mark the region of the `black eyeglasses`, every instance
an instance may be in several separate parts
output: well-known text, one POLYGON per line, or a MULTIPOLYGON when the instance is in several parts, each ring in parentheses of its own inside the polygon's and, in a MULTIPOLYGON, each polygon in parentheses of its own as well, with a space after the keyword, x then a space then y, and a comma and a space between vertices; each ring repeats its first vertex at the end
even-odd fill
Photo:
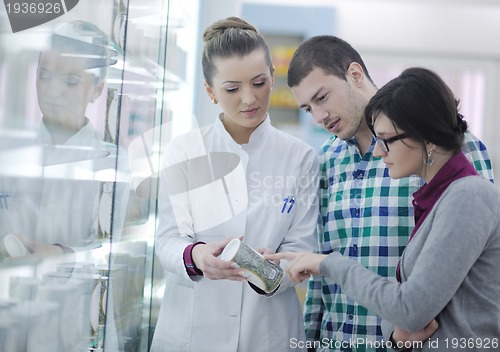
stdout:
POLYGON ((386 139, 380 138, 374 135, 373 135, 380 148, 381 148, 383 152, 388 153, 389 151, 389 144, 393 143, 393 142, 407 138, 409 137, 406 133, 402 133, 395 136, 386 139))

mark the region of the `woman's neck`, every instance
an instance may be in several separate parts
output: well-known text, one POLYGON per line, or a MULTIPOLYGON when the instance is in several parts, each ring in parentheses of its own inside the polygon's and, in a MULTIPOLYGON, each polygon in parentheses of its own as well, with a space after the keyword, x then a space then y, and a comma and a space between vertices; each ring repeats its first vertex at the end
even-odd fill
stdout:
POLYGON ((229 119, 225 119, 222 115, 221 120, 226 130, 230 135, 236 143, 240 144, 240 145, 248 143, 251 135, 255 130, 258 126, 257 127, 249 128, 232 123, 229 119))
POLYGON ((61 124, 57 122, 52 121, 49 119, 44 118, 43 120, 46 127, 51 137, 52 144, 57 145, 65 144, 68 140, 87 124, 88 120, 87 117, 83 119, 82 123, 74 124, 61 124))

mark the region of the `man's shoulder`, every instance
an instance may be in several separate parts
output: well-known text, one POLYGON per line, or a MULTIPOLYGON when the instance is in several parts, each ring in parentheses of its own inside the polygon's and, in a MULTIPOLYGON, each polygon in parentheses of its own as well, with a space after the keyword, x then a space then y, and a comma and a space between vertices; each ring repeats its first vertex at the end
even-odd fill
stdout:
POLYGON ((472 133, 472 132, 468 131, 464 133, 464 137, 463 150, 465 153, 473 151, 486 151, 487 149, 485 144, 476 136, 472 133))
POLYGON ((462 147, 462 151, 467 158, 474 166, 480 175, 494 183, 494 177, 492 167, 491 159, 489 153, 485 144, 471 132, 467 131, 464 135, 464 141, 462 147))

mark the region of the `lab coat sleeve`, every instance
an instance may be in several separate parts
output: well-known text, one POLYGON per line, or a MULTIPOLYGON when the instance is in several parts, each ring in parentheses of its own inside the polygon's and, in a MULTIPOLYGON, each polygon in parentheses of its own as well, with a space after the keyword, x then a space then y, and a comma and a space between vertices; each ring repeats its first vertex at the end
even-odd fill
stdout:
MULTIPOLYGON (((321 335, 321 326, 325 309, 322 293, 322 289, 324 282, 322 276, 318 275, 316 276, 312 276, 309 280, 304 305, 304 315, 305 333, 308 340, 319 340, 321 335)), ((324 220, 325 216, 328 211, 329 197, 328 186, 325 184, 321 184, 322 181, 326 183, 329 178, 328 174, 329 169, 325 167, 326 164, 323 160, 320 164, 320 182, 319 189, 320 201, 317 228, 317 246, 316 251, 319 253, 324 253, 324 220)))
MULTIPOLYGON (((320 329, 323 316, 324 306, 322 296, 322 289, 323 281, 321 276, 313 276, 309 279, 308 283, 304 305, 304 315, 305 333, 308 340, 320 340, 320 329)), ((322 234, 321 218, 318 219, 318 234, 322 234)), ((318 248, 317 252, 322 253, 322 241, 318 241, 318 248)))
POLYGON ((194 242, 194 234, 193 221, 190 210, 188 194, 178 190, 187 189, 187 164, 181 161, 182 149, 176 147, 172 142, 167 149, 165 166, 160 174, 159 187, 158 214, 158 225, 156 237, 155 250, 157 256, 164 269, 172 273, 181 275, 187 280, 197 279, 196 277, 190 278, 184 266, 183 253, 185 248, 190 244, 194 242))
MULTIPOLYGON (((321 276, 313 276, 309 279, 304 305, 304 315, 305 333, 308 340, 320 340, 320 332, 324 309, 322 294, 323 281, 321 276)), ((318 240, 317 249, 318 247, 317 253, 323 253, 323 242, 322 240, 323 228, 321 213, 318 218, 317 235, 318 240)))
MULTIPOLYGON (((318 198, 319 192, 319 161, 316 152, 312 148, 305 154, 301 164, 302 168, 300 178, 297 187, 296 200, 294 205, 295 209, 295 213, 293 219, 286 235, 278 249, 277 252, 315 252, 317 249, 317 243, 316 228, 319 212, 318 198)), ((285 276, 283 282, 276 293, 279 294, 287 289, 296 285, 285 276)), ((280 264, 284 269, 288 263, 283 259, 280 264)))

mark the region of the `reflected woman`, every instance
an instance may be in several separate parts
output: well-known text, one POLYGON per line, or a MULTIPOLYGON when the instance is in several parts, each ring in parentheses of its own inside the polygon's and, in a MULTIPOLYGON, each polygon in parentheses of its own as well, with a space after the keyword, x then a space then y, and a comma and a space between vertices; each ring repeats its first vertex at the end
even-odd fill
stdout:
MULTIPOLYGON (((4 179, 3 184, 11 199, 10 215, 6 221, 1 224, 2 230, 19 236, 30 254, 53 255, 73 252, 77 250, 95 246, 96 239, 100 236, 99 219, 100 203, 104 196, 113 196, 114 187, 111 182, 102 182, 88 178, 81 168, 72 168, 72 163, 104 157, 116 150, 115 146, 105 143, 102 133, 98 132, 86 116, 87 107, 102 94, 108 67, 117 61, 110 56, 113 52, 108 43, 108 36, 93 23, 82 21, 74 21, 65 24, 49 37, 47 44, 39 55, 36 77, 36 88, 39 107, 43 116, 37 131, 36 145, 40 153, 39 166, 43 173, 31 175, 41 177, 18 177, 14 179, 4 179)), ((126 204, 128 197, 128 189, 124 189, 117 204, 126 204)), ((116 218, 116 226, 120 227, 118 218, 123 220, 124 212, 116 218)))

